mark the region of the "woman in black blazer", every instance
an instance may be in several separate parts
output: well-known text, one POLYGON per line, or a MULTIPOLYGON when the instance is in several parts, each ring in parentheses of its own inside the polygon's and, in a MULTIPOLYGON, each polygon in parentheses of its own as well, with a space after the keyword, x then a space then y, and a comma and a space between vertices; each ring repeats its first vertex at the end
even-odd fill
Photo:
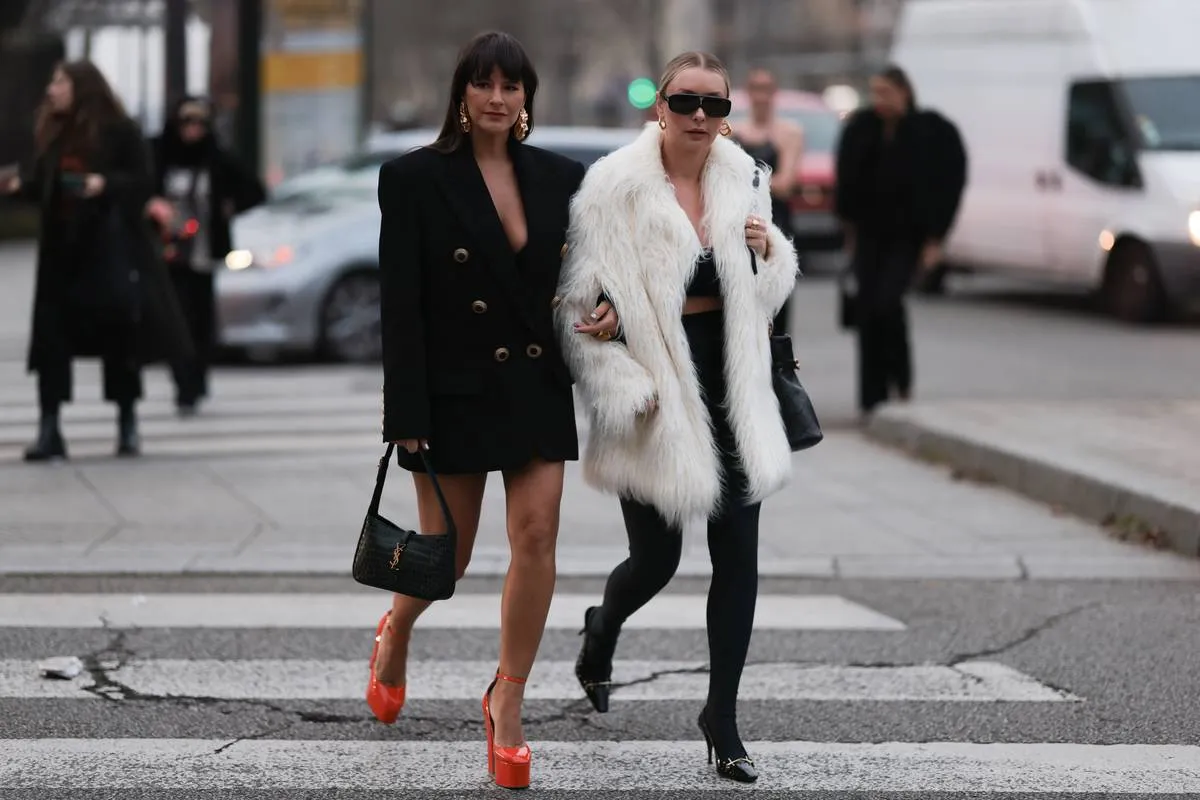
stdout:
MULTIPOLYGON (((565 252, 570 200, 582 181, 585 167, 574 161, 522 143, 532 128, 537 76, 522 46, 508 34, 490 33, 477 37, 463 50, 453 79, 445 123, 437 141, 383 165, 379 182, 384 382, 383 439, 401 445, 400 465, 414 473, 421 526, 429 532, 446 529, 417 449, 426 452, 446 494, 459 531, 458 574, 465 572, 475 540, 488 472, 501 471, 506 491, 511 562, 502 600, 499 667, 483 698, 489 767, 498 785, 517 789, 529 784, 530 753, 520 719, 525 680, 534 662, 554 589, 556 541, 565 462, 579 457, 571 378, 557 343, 553 320, 560 267, 565 252)), ((393 723, 403 705, 408 642, 414 622, 429 603, 398 595, 378 627, 366 698, 377 719, 393 723)), ((617 328, 616 313, 603 303, 583 330, 608 340, 617 328)))

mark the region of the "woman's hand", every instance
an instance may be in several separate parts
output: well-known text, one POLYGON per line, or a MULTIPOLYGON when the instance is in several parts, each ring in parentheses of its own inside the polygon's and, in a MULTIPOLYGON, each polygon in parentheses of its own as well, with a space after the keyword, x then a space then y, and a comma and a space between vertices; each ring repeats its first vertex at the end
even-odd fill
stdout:
POLYGON ((155 197, 148 201, 145 211, 147 216, 162 228, 169 228, 174 218, 175 214, 174 208, 170 202, 163 198, 159 197, 155 197))
POLYGON ((745 226, 746 243, 752 248, 759 258, 766 259, 769 254, 769 245, 767 224, 759 217, 752 214, 747 220, 745 226))
POLYGON ((600 303, 589 315, 587 320, 574 326, 575 332, 580 334, 591 335, 603 341, 611 340, 619 328, 619 317, 611 303, 606 301, 600 303))
POLYGON ((943 256, 941 244, 938 240, 930 240, 925 243, 922 249, 920 257, 920 265, 923 270, 927 271, 931 271, 941 264, 943 256))
POLYGON ((402 448, 411 454, 415 454, 418 450, 429 450, 429 445, 428 440, 424 439, 404 439, 394 441, 393 444, 402 448))
POLYGON ((98 196, 104 191, 106 184, 105 178, 102 175, 93 173, 86 176, 82 190, 82 196, 86 198, 93 198, 98 196))

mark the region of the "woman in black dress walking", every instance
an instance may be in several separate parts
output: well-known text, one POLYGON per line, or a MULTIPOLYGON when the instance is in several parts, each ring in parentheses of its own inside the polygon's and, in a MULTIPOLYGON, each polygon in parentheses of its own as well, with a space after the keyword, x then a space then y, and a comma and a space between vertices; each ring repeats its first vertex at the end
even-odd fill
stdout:
MULTIPOLYGON (((476 38, 463 52, 453 78, 445 122, 437 142, 386 163, 380 173, 379 200, 383 215, 380 244, 384 378, 383 438, 401 445, 400 465, 414 473, 422 529, 445 530, 434 491, 417 452, 426 451, 448 501, 459 532, 458 576, 464 573, 474 545, 488 473, 501 472, 504 480, 511 561, 502 596, 499 666, 483 698, 490 772, 498 785, 517 789, 529 785, 531 756, 520 721, 525 682, 536 657, 555 585, 555 552, 565 462, 579 457, 571 378, 556 340, 553 318, 560 267, 565 254, 570 201, 585 175, 580 163, 522 143, 533 127, 537 74, 520 44, 507 34, 489 33, 476 38)), ((429 603, 398 595, 379 624, 366 697, 377 719, 393 723, 403 706, 408 642, 414 623, 429 603)), ((617 329, 616 313, 604 304, 591 311, 591 331, 605 340, 617 329)))

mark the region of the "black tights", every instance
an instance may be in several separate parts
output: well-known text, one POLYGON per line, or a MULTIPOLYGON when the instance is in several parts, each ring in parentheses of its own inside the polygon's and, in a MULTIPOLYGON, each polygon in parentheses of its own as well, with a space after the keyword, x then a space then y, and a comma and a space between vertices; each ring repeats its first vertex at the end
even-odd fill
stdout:
MULTIPOLYGON (((713 573, 707 602, 707 627, 710 657, 710 675, 706 714, 717 742, 737 742, 736 701, 751 638, 758 586, 758 532, 761 503, 748 505, 734 504, 708 521, 707 537, 713 573)), ((594 623, 602 638, 616 638, 624 621, 656 595, 671 580, 679 564, 682 548, 682 530, 669 526, 655 508, 624 498, 621 503, 631 555, 614 569, 606 583, 603 604, 594 623)))

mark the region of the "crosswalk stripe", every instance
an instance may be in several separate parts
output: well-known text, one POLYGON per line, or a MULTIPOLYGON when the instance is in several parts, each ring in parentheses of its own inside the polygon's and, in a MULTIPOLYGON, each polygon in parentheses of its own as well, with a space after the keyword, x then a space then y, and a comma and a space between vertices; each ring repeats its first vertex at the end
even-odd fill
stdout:
MULTIPOLYGON (((982 661, 949 666, 933 665, 889 667, 868 667, 790 663, 759 663, 746 666, 740 696, 741 700, 908 702, 1080 702, 1078 697, 1046 686, 1004 664, 982 661)), ((366 660, 130 660, 104 674, 120 688, 106 682, 101 688, 123 696, 181 697, 241 700, 362 700, 365 684, 366 660)), ((703 700, 707 696, 708 678, 706 663, 666 661, 615 661, 614 668, 614 702, 703 700)), ((495 665, 494 661, 414 660, 408 666, 408 699, 445 701, 478 699, 495 665)), ((43 679, 35 661, 0 661, 0 698, 98 699, 95 683, 87 673, 71 681, 43 679)), ((539 661, 524 696, 531 700, 575 700, 584 697, 574 674, 573 661, 539 661)))
MULTIPOLYGON (((335 741, 172 739, 17 739, 4 742, 6 757, 0 764, 0 786, 17 789, 139 789, 230 790, 234 789, 479 790, 487 786, 482 733, 479 741, 335 741)), ((759 790, 951 793, 981 792, 1166 794, 1200 791, 1200 747, 1171 745, 1098 745, 1039 743, 968 744, 949 742, 861 744, 790 742, 747 742, 761 774, 759 790)), ((541 790, 728 790, 731 786, 706 765, 701 741, 534 741, 533 781, 541 790)))
MULTIPOLYGON (((0 595, 0 627, 91 628, 149 628, 172 627, 209 628, 371 628, 390 604, 390 596, 378 591, 352 594, 6 594, 0 595)), ((837 595, 762 594, 758 599, 754 626, 758 630, 822 630, 905 631, 904 623, 837 595)), ((661 593, 626 621, 625 629, 706 629, 706 595, 661 593)), ((460 593, 448 601, 434 603, 418 622, 418 626, 457 629, 493 629, 499 626, 500 595, 460 593)), ((600 603, 596 595, 555 594, 546 627, 553 629, 579 629, 586 607, 600 603)))

